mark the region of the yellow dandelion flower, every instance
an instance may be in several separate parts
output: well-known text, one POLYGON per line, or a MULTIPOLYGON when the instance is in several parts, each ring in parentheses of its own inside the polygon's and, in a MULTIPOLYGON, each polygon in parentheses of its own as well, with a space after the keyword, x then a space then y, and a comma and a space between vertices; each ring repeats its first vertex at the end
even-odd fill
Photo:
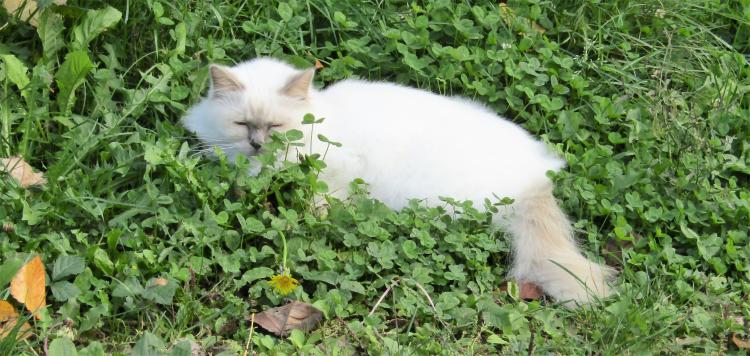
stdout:
POLYGON ((272 276, 268 283, 275 291, 281 295, 286 295, 292 292, 299 285, 299 281, 294 278, 290 275, 286 273, 281 274, 272 276))

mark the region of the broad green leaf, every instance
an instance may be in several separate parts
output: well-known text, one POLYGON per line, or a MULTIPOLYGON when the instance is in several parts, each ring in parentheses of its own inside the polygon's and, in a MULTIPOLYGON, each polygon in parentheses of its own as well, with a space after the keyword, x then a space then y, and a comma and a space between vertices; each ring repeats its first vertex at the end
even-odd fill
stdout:
POLYGON ((52 356, 75 356, 78 354, 75 347, 74 343, 70 339, 66 337, 60 337, 55 339, 50 343, 47 355, 52 356))
POLYGON ((171 305, 177 286, 176 282, 163 278, 153 278, 149 280, 143 293, 143 297, 147 299, 163 305, 171 305))
POLYGON ((105 356, 106 354, 103 345, 98 341, 94 341, 89 344, 89 345, 82 349, 78 352, 78 355, 83 356, 105 356))
POLYGON ((6 288, 8 284, 14 276, 19 269, 23 266, 24 262, 22 259, 16 258, 12 258, 5 261, 0 266, 0 289, 6 288))
POLYGON ((303 138, 303 132, 299 130, 293 129, 286 132, 285 136, 288 141, 295 141, 299 140, 303 138))
POLYGON ((114 268, 114 264, 111 260, 106 252, 102 248, 97 248, 94 253, 94 264, 101 270, 105 273, 109 275, 113 274, 114 268))
POLYGON ((56 260, 53 266, 52 275, 52 280, 56 281, 71 275, 76 275, 82 272, 85 268, 85 261, 83 258, 76 256, 59 256, 56 260))
POLYGON ((59 281, 51 284, 51 289, 54 297, 59 301, 63 302, 76 297, 81 294, 81 290, 74 284, 67 281, 59 281))
POLYGON ((404 253, 408 258, 413 259, 417 258, 418 254, 418 248, 416 243, 412 240, 407 240, 403 242, 402 247, 404 253))
POLYGON ((171 356, 194 356, 198 354, 203 354, 198 352, 194 352, 194 346, 199 348, 200 346, 193 341, 188 339, 182 339, 176 343, 169 354, 171 356))
POLYGON ((27 75, 28 68, 14 55, 7 54, 1 56, 5 65, 6 76, 21 92, 31 82, 27 75))
POLYGON ((706 237, 698 237, 697 244, 700 255, 705 259, 703 260, 709 261, 714 255, 720 251, 723 246, 723 240, 718 235, 714 233, 706 237))
POLYGON ((75 98, 74 93, 75 89, 82 83, 85 77, 94 66, 85 51, 76 51, 67 54, 65 60, 56 74, 55 77, 59 90, 57 101, 60 112, 68 112, 69 108, 73 103, 75 98))
POLYGON ((144 288, 136 278, 132 277, 123 282, 121 281, 116 281, 117 285, 113 291, 112 296, 121 298, 139 296, 144 292, 144 288))
POLYGON ((89 43, 101 33, 114 25, 120 20, 122 15, 120 11, 112 7, 109 6, 99 10, 88 10, 85 15, 82 22, 73 28, 73 40, 71 44, 73 50, 85 50, 89 43))
POLYGON ((294 346, 298 349, 302 348, 304 346, 305 342, 305 337, 304 332, 298 329, 293 329, 290 334, 288 338, 294 346))
POLYGON ((293 11, 291 7, 286 3, 285 2, 281 2, 278 6, 277 10, 281 18, 284 22, 288 22, 292 17, 293 15, 293 11))
POLYGON ((353 292, 361 294, 365 294, 366 290, 360 282, 348 280, 345 280, 341 282, 341 288, 344 289, 349 290, 353 292))
POLYGON ((248 283, 256 280, 270 277, 274 275, 274 271, 270 268, 266 267, 258 267, 249 270, 244 273, 241 278, 244 282, 248 283))
POLYGON ((175 26, 174 31, 176 39, 175 53, 180 54, 185 54, 186 39, 187 33, 185 22, 181 22, 175 26))
POLYGON ((143 356, 161 356, 166 350, 166 346, 164 342, 157 336, 149 332, 145 332, 141 338, 137 341, 132 351, 132 355, 143 356))
POLYGON ((52 60, 59 50, 64 47, 64 37, 63 32, 65 29, 61 16, 51 11, 43 11, 40 16, 39 23, 37 30, 38 35, 42 43, 44 57, 48 60, 52 60))

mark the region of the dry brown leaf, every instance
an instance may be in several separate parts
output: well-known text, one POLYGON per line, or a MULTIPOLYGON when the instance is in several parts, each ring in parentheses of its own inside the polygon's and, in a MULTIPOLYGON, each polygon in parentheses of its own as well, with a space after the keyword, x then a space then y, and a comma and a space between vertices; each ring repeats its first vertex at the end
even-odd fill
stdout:
POLYGON ((44 185, 48 181, 44 178, 42 173, 35 173, 32 167, 21 157, 15 156, 13 157, 0 159, 0 167, 18 182, 20 186, 25 188, 30 186, 39 185, 44 185))
MULTIPOLYGON (((535 284, 530 282, 520 282, 519 287, 519 298, 526 300, 537 300, 541 298, 544 294, 542 290, 535 284)), ((504 292, 508 290, 508 284, 506 283, 499 288, 499 290, 504 292)))
POLYGON ((11 282, 10 292, 12 296, 26 307, 39 320, 41 317, 38 311, 46 305, 46 296, 45 292, 46 288, 44 266, 38 255, 33 258, 16 273, 11 282))
POLYGON ((543 294, 541 290, 536 284, 528 282, 522 282, 519 287, 519 298, 526 300, 537 300, 541 298, 543 294))
MULTIPOLYGON (((17 326, 19 315, 11 304, 4 300, 0 300, 0 340, 4 338, 17 326)), ((31 327, 29 323, 25 322, 19 329, 16 335, 17 339, 23 339, 31 335, 28 331, 31 327)))
POLYGON ((323 64, 318 60, 316 58, 315 64, 314 66, 316 70, 320 70, 320 69, 324 68, 323 64))
POLYGON ((291 330, 298 329, 306 332, 312 330, 319 324, 322 319, 322 314, 318 309, 307 303, 297 301, 293 301, 283 306, 270 309, 255 315, 254 322, 263 328, 281 337, 288 335, 291 330))
POLYGON ((736 335, 738 334, 733 334, 732 337, 732 341, 738 348, 743 349, 750 349, 750 340, 745 340, 741 339, 736 335))
MULTIPOLYGON (((18 11, 20 11, 20 18, 23 20, 27 20, 32 26, 37 27, 38 25, 38 20, 39 12, 35 10, 37 10, 37 1, 27 0, 4 0, 3 5, 9 14, 14 14, 18 11), (22 7, 23 6, 22 10, 17 10, 22 7), (33 14, 33 16, 29 16, 33 14)), ((58 5, 65 5, 67 0, 54 0, 53 2, 58 5)))

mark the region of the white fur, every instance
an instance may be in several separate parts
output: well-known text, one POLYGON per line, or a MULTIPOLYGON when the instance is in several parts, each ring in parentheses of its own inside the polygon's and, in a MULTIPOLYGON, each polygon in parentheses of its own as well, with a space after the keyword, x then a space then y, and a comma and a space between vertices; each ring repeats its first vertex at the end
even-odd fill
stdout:
MULTIPOLYGON (((310 113, 326 121, 315 126, 315 131, 343 144, 340 148, 331 147, 325 159, 328 166, 322 175, 334 196, 346 197, 348 184, 356 177, 368 182, 371 195, 394 209, 401 209, 411 198, 424 199, 429 206, 439 204, 442 196, 473 201, 476 207, 483 208, 485 198, 495 201, 495 196, 517 199, 510 209, 503 209, 494 220, 512 233, 515 258, 511 276, 517 280, 538 283, 545 292, 558 300, 584 303, 608 295, 607 279, 611 272, 608 268, 589 261, 577 250, 568 220, 555 202, 546 172, 560 170, 565 163, 519 126, 497 115, 484 106, 465 99, 444 97, 425 91, 389 83, 343 80, 322 91, 311 89, 306 99, 290 98, 281 91, 299 71, 282 62, 262 57, 232 67, 231 71, 246 89, 220 99, 210 95, 194 107, 184 119, 184 125, 206 143, 219 146, 231 158, 239 154, 250 155, 256 153, 247 140, 255 133, 233 122, 245 119, 262 126, 266 123, 284 124, 276 130, 300 129, 310 138, 310 125, 300 125, 303 114, 310 113), (566 271, 551 261, 566 267, 566 271)), ((302 151, 323 153, 327 146, 315 139, 312 147, 304 147, 302 151)))

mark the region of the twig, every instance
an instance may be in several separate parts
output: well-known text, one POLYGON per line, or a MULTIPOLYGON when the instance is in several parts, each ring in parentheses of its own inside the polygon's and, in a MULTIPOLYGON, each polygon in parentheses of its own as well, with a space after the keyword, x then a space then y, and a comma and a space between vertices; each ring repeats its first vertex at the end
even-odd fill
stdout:
MULTIPOLYGON (((429 294, 423 286, 418 282, 416 280, 410 279, 411 283, 412 281, 424 295, 428 301, 432 309, 434 314, 434 318, 442 324, 446 331, 450 331, 451 329, 449 325, 440 317, 438 312, 432 299, 429 294)), ((455 337, 451 331, 449 333, 454 342, 457 341, 455 337)), ((442 340, 445 343, 445 339, 443 335, 442 340)))
POLYGON ((528 348, 528 352, 527 355, 529 356, 533 355, 536 346, 535 341, 536 332, 535 327, 535 323, 532 322, 530 328, 530 332, 531 334, 528 348))
POLYGON ((251 321, 250 332, 244 349, 243 356, 247 356, 248 354, 248 350, 250 346, 250 343, 252 339, 254 328, 254 321, 255 313, 251 313, 251 321))
POLYGON ((374 312, 391 290, 392 288, 398 284, 398 280, 394 279, 377 301, 369 313, 368 316, 372 316, 374 312))

